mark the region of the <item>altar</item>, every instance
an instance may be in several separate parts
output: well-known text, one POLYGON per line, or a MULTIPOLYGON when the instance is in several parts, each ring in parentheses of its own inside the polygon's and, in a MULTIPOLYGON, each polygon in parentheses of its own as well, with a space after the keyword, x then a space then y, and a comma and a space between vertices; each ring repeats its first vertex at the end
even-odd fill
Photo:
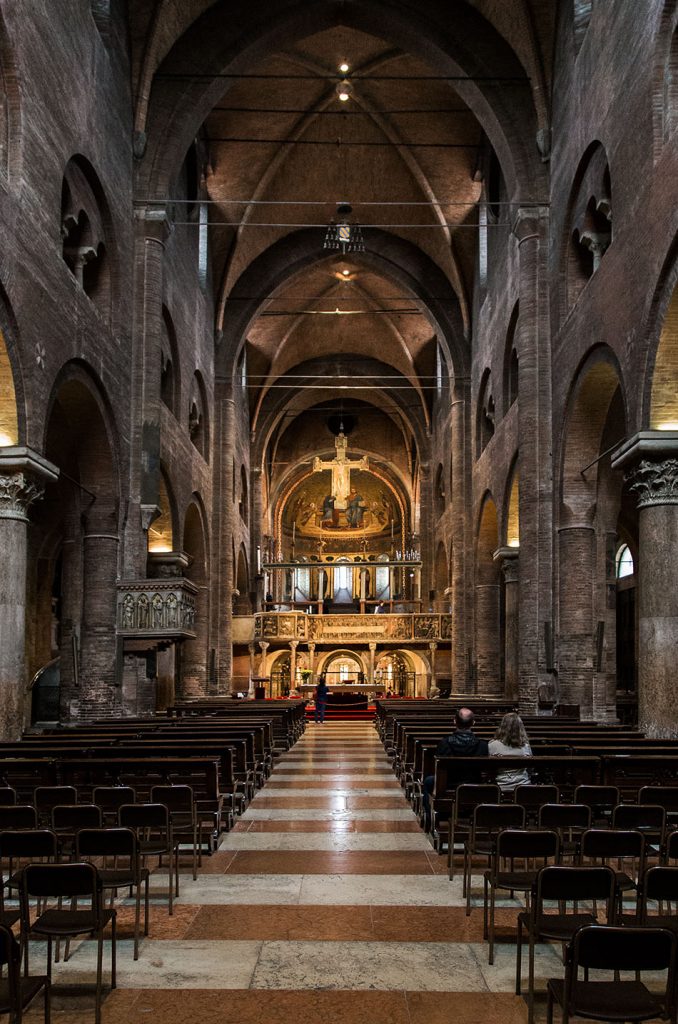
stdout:
MULTIPOLYGON (((382 692, 384 688, 382 684, 355 683, 344 683, 340 684, 328 684, 327 689, 330 694, 356 694, 367 693, 373 695, 378 692, 382 692)), ((295 688, 304 695, 311 696, 314 694, 316 684, 300 684, 295 688)))

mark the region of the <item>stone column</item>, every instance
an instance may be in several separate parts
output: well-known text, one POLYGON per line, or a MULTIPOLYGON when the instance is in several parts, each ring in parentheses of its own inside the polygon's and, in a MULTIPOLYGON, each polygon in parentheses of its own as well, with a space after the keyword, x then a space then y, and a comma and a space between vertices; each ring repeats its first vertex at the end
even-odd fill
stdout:
POLYGON ((270 645, 269 641, 259 641, 259 645, 261 652, 259 667, 258 676, 262 677, 267 675, 266 668, 266 662, 267 652, 270 645))
POLYGON ((538 688, 541 682, 553 682, 547 670, 546 654, 543 642, 544 624, 553 622, 554 604, 552 573, 553 551, 553 520, 551 354, 550 336, 548 255, 549 251, 549 220, 547 208, 519 208, 513 226, 518 245, 520 311, 516 335, 516 344, 519 361, 519 386, 520 486, 519 504, 521 561, 523 566, 519 581, 519 656, 520 708, 527 713, 536 713, 538 688))
POLYGON ((233 608, 232 592, 235 584, 233 562, 234 503, 233 480, 233 462, 235 451, 235 404, 231 384, 222 379, 215 382, 215 429, 213 495, 214 531, 212 582, 212 636, 217 638, 217 693, 229 692, 232 672, 233 647, 232 632, 233 608))
POLYGON ((504 656, 505 694, 508 699, 517 701, 519 697, 519 548, 504 547, 497 550, 492 557, 501 563, 504 581, 504 617, 505 621, 504 656))
POLYGON ((165 244, 172 228, 165 209, 140 205, 135 210, 134 274, 135 280, 132 365, 132 390, 130 406, 130 508, 127 523, 122 572, 125 578, 144 576, 147 550, 141 519, 142 506, 157 507, 160 469, 160 408, 163 281, 165 244))
POLYGON ((476 692, 497 696, 502 695, 503 691, 500 670, 501 654, 500 631, 500 582, 498 570, 490 560, 477 567, 478 576, 475 588, 475 620, 477 677, 476 692))
POLYGON ((248 646, 249 656, 249 680, 248 695, 250 698, 253 694, 254 685, 252 681, 255 674, 255 659, 256 647, 254 643, 250 643, 248 646))
POLYGON ((558 527, 559 570, 558 702, 579 704, 582 719, 593 719, 594 660, 593 617, 594 598, 595 532, 591 521, 574 521, 558 527))
POLYGON ((293 639, 289 644, 290 652, 290 687, 292 688, 296 687, 296 668, 298 641, 293 639))
POLYGON ((315 643, 308 643, 309 659, 309 668, 310 672, 309 681, 311 684, 315 684, 315 653, 316 647, 315 643))
MULTIPOLYGON (((420 484, 419 521, 413 523, 411 547, 416 547, 414 538, 418 533, 420 554, 423 570, 424 585, 427 592, 435 586, 435 560, 433 519, 435 512, 435 505, 431 467, 428 462, 421 461, 419 469, 420 484)), ((421 571, 417 570, 418 589, 417 598, 421 597, 422 586, 421 571)))
POLYGON ((119 535, 110 528, 117 518, 117 512, 112 508, 109 514, 97 515, 88 520, 84 537, 83 556, 83 616, 81 636, 79 716, 89 718, 114 712, 122 705, 122 688, 116 678, 116 579, 118 560, 119 535))
POLYGON ((637 567, 639 635, 638 651, 639 727, 653 737, 672 738, 678 736, 678 688, 676 684, 676 666, 678 647, 678 471, 678 431, 642 431, 623 444, 612 457, 612 469, 625 468, 630 490, 636 495, 639 511, 639 563, 637 567))
POLYGON ((368 681, 369 685, 374 685, 375 677, 375 653, 377 645, 376 642, 369 642, 368 646, 369 648, 368 675, 368 681))
POLYGON ((468 576, 468 569, 473 560, 467 557, 469 532, 468 511, 470 487, 470 472, 471 432, 469 426, 470 388, 468 379, 456 378, 454 383, 450 424, 451 436, 451 517, 450 526, 454 539, 452 554, 451 592, 450 598, 452 618, 451 670, 453 691, 466 692, 469 686, 468 671, 470 648, 472 641, 468 625, 472 621, 472 590, 468 576))
POLYGON ((3 563, 3 580, 0 589, 0 734, 3 740, 15 740, 20 738, 24 725, 24 701, 26 686, 25 670, 26 581, 27 563, 27 534, 28 514, 31 504, 43 496, 45 484, 58 479, 58 469, 32 450, 20 445, 0 449, 0 547, 3 563))
POLYGON ((429 642, 430 660, 431 669, 429 690, 431 686, 437 685, 436 668, 437 642, 433 641, 429 642))

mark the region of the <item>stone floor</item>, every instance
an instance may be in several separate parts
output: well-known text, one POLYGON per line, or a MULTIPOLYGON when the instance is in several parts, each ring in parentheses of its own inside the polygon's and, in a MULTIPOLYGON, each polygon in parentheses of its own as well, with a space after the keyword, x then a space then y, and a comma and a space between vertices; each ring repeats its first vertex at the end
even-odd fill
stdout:
MULTIPOLYGON (((133 1024, 155 1018, 165 1024, 192 1022, 236 1024, 316 1024, 448 1024, 517 1024, 526 1020, 525 1003, 513 994, 514 944, 499 944, 495 965, 489 968, 482 938, 482 912, 477 906, 469 918, 465 916, 459 881, 449 882, 444 858, 438 858, 421 831, 394 777, 371 723, 309 725, 303 739, 279 761, 272 776, 215 855, 206 860, 197 882, 185 875, 173 918, 158 898, 153 906, 151 928, 137 962, 132 961, 129 907, 119 909, 118 988, 105 998, 104 1024, 133 1024)), ((55 967, 54 1020, 72 1024, 93 1020, 93 994, 72 988, 93 979, 94 946, 83 941, 68 961, 55 967)), ((537 959, 537 978, 560 972, 555 952, 540 948, 537 959)), ((516 910, 505 906, 498 913, 498 924, 513 924, 516 910)), ((156 873, 152 884, 160 890, 167 877, 156 873)), ((31 968, 40 969, 40 950, 36 946, 31 968)), ((37 1007, 27 1019, 38 1021, 37 1007)))

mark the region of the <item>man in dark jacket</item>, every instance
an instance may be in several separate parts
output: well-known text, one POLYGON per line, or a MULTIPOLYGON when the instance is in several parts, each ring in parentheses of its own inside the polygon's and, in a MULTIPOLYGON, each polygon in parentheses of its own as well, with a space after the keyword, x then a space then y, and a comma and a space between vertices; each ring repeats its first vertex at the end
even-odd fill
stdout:
POLYGON ((489 756, 488 742, 475 736, 472 730, 475 720, 473 712, 467 708, 461 708, 456 712, 455 719, 456 731, 447 737, 440 741, 436 750, 436 756, 489 756))
MULTIPOLYGON (((455 719, 456 731, 440 741, 436 749, 436 756, 482 757, 489 756, 488 741, 476 737, 472 730, 475 719, 473 711, 467 708, 461 708, 456 712, 455 719)), ((430 830, 430 799, 434 788, 435 776, 431 775, 424 778, 423 799, 426 832, 430 830)), ((475 777, 470 777, 463 781, 476 781, 475 777)))

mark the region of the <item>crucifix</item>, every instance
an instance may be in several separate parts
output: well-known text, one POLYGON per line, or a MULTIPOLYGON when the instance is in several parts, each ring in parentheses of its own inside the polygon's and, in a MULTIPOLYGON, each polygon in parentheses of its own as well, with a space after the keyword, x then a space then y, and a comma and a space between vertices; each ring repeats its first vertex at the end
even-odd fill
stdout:
POLYGON ((369 458, 365 456, 358 460, 349 461, 346 454, 347 448, 347 439, 340 427, 340 431, 335 440, 336 458, 327 462, 316 456, 313 461, 313 473, 331 469, 332 477, 331 494, 335 498, 334 507, 338 510, 345 510, 347 506, 347 500, 351 491, 350 476, 352 470, 367 470, 369 466, 369 458))

